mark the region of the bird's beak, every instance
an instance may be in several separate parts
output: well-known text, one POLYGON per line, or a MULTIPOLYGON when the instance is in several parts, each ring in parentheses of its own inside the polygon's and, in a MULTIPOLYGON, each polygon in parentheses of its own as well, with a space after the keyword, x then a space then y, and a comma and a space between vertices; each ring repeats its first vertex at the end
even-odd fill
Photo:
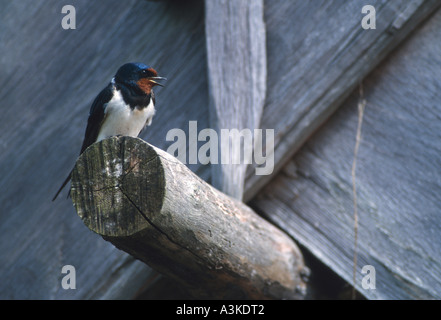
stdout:
POLYGON ((157 80, 167 80, 166 78, 162 77, 149 77, 148 80, 156 85, 162 86, 163 87, 164 85, 160 83, 157 82, 157 80))

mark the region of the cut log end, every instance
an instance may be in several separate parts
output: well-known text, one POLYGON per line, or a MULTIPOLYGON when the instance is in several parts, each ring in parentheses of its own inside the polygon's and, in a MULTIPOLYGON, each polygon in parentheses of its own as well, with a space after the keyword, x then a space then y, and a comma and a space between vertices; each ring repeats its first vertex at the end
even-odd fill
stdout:
POLYGON ((306 285, 301 275, 305 268, 301 254, 294 242, 288 236, 259 216, 243 203, 222 193, 199 178, 177 159, 137 138, 123 137, 113 137, 90 146, 80 157, 72 173, 72 199, 79 215, 88 228, 99 234, 119 248, 148 264, 153 268, 183 284, 197 297, 212 298, 252 298, 295 299, 304 298, 306 285))
POLYGON ((72 174, 72 182, 71 195, 79 216, 90 229, 103 236, 128 236, 140 231, 146 227, 147 222, 139 208, 153 212, 160 212, 164 190, 161 184, 164 180, 164 174, 156 153, 147 144, 144 148, 139 148, 140 143, 144 143, 139 139, 114 138, 106 140, 106 142, 98 144, 83 154, 79 159, 72 174))

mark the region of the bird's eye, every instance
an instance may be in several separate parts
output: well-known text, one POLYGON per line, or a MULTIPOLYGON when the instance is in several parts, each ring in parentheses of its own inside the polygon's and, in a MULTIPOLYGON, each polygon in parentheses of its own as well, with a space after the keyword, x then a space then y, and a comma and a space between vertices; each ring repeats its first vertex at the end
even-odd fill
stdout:
POLYGON ((145 69, 143 69, 142 72, 142 74, 147 74, 147 70, 145 69))

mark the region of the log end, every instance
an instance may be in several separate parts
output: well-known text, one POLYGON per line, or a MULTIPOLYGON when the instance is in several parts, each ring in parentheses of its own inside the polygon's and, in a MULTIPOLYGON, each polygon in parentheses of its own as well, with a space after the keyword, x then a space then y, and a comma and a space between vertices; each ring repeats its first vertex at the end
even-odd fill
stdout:
POLYGON ((88 148, 79 158, 72 173, 71 197, 78 214, 89 229, 103 236, 128 236, 145 229, 147 222, 139 206, 153 213, 161 211, 164 194, 164 173, 157 155, 153 148, 140 139, 121 136, 103 140, 88 148))

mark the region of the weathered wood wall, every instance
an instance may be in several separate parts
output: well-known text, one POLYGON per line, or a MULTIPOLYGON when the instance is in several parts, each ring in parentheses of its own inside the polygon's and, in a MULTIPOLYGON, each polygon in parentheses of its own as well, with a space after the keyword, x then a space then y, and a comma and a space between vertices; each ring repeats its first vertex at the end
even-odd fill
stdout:
MULTIPOLYGON (((0 119, 0 298, 74 299, 83 298, 132 298, 151 275, 150 268, 119 251, 88 230, 76 215, 70 200, 49 201, 75 162, 83 136, 89 108, 94 97, 107 83, 120 65, 128 61, 140 61, 151 64, 168 79, 166 88, 157 89, 157 112, 152 125, 140 137, 165 150, 172 143, 164 140, 169 129, 178 128, 188 131, 188 121, 197 120, 199 130, 210 127, 205 29, 203 0, 150 2, 138 0, 116 1, 69 0, 77 10, 77 30, 62 30, 62 4, 57 0, 0 1, 0 98, 2 115, 0 119), (77 269, 77 290, 63 290, 60 285, 62 265, 73 264, 77 269)), ((388 67, 396 60, 387 60, 365 84, 367 104, 357 173, 360 193, 360 265, 376 256, 378 270, 386 270, 387 279, 376 291, 365 293, 368 297, 418 297, 439 296, 439 288, 433 284, 439 277, 438 213, 439 161, 437 128, 440 119, 434 111, 439 105, 439 53, 439 13, 393 56, 402 60, 400 67, 388 67), (404 269, 403 263, 417 265, 432 278, 423 277, 414 269, 404 269), (368 247, 376 236, 385 238, 376 251, 368 247), (397 108, 405 97, 414 108, 397 108), (369 211, 382 214, 363 221, 369 211), (383 251, 397 249, 393 255, 384 256, 383 251), (384 106, 395 105, 394 114, 384 106), (369 113, 376 105, 379 114, 369 113), (406 77, 413 79, 411 85, 405 82, 406 77), (367 147, 373 157, 366 158, 367 147), (396 140, 402 147, 393 149, 396 140), (389 156, 392 149, 398 159, 389 156), (363 171, 365 166, 376 171, 363 171), (428 234, 425 241, 419 234, 428 234), (398 127, 396 118, 403 120, 398 127), (414 87, 420 88, 416 97, 414 87), (422 109, 421 105, 434 107, 422 109)), ((380 0, 371 2, 377 9, 377 30, 363 30, 360 26, 362 1, 264 1, 267 49, 267 94, 260 127, 276 129, 275 165, 279 170, 311 135, 393 48, 441 5, 439 1, 380 0)), ((300 225, 318 238, 307 247, 348 281, 350 232, 352 228, 346 169, 352 158, 355 129, 355 95, 349 103, 352 113, 339 112, 329 123, 331 129, 315 136, 299 155, 303 165, 299 172, 306 177, 316 171, 319 181, 332 181, 335 188, 319 189, 324 183, 306 183, 302 207, 297 198, 279 197, 290 188, 298 188, 298 182, 285 181, 279 175, 271 186, 281 194, 270 193, 254 203, 275 222, 304 244, 308 240, 297 222, 306 215, 318 220, 300 225), (327 196, 328 215, 320 214, 314 200, 322 196, 327 196), (342 180, 334 179, 319 171, 328 168, 328 173, 341 167, 342 180), (348 234, 326 234, 326 227, 335 225, 348 234), (324 157, 307 157, 309 149, 324 157), (332 153, 341 147, 343 155, 332 153)), ((245 200, 254 197, 273 177, 256 177, 250 168, 245 185, 245 200)), ((212 171, 209 166, 189 164, 190 169, 209 182, 212 171)))
MULTIPOLYGON (((361 27, 361 8, 365 5, 365 1, 336 1, 267 1, 265 9, 265 18, 267 29, 267 40, 268 82, 266 102, 261 123, 263 128, 275 129, 276 133, 274 151, 276 172, 290 158, 307 139, 341 104, 364 77, 377 66, 379 62, 423 20, 439 6, 441 2, 434 0, 425 1, 415 0, 369 1, 375 7, 377 17, 375 30, 366 30, 361 27)), ((249 201, 273 176, 255 175, 251 165, 246 179, 244 199, 249 201)))
MULTIPOLYGON (((391 55, 370 75, 363 81, 364 95, 366 102, 356 168, 356 181, 359 223, 358 240, 357 288, 365 296, 372 299, 441 299, 441 76, 441 41, 433 41, 441 38, 441 12, 439 12, 391 55), (365 265, 373 265, 376 271, 376 290, 363 289, 361 268, 365 265)), ((253 205, 277 224, 282 226, 302 244, 350 283, 352 278, 354 239, 353 222, 353 201, 351 169, 353 160, 358 118, 359 91, 357 87, 337 112, 306 144, 290 161, 276 178, 258 196, 253 205)))
POLYGON ((204 10, 202 1, 171 2, 123 1, 68 1, 77 8, 76 30, 64 30, 61 26, 61 9, 64 4, 58 1, 0 1, 0 96, 1 100, 0 135, 0 220, 0 297, 29 299, 132 298, 150 275, 150 268, 121 251, 88 230, 78 218, 70 200, 65 200, 67 189, 53 204, 50 199, 76 161, 83 137, 90 105, 96 95, 110 80, 119 66, 128 61, 141 61, 152 65, 167 79, 167 88, 157 90, 157 113, 152 125, 141 135, 144 139, 164 149, 170 142, 165 141, 167 131, 172 128, 188 129, 188 120, 197 120, 201 128, 208 127, 208 102, 204 31, 204 10), (63 290, 61 286, 61 267, 67 263, 77 268, 77 290, 63 290))

